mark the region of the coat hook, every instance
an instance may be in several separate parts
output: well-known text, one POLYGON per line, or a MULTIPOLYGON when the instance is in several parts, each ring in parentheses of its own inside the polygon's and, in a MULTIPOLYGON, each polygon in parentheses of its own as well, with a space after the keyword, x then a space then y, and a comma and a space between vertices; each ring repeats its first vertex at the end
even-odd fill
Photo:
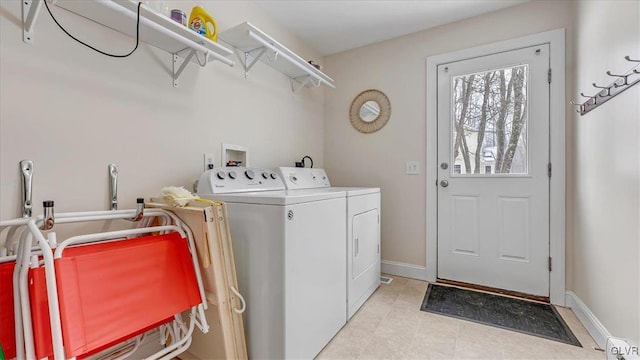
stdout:
POLYGON ((118 168, 116 164, 109 164, 108 167, 109 179, 110 177, 109 187, 110 209, 113 210, 117 210, 118 205, 117 194, 118 168))
POLYGON ((628 75, 624 75, 612 74, 611 71, 607 71, 606 74, 613 77, 619 77, 623 79, 623 83, 619 85, 618 86, 617 82, 618 81, 614 82, 614 86, 617 87, 627 86, 627 79, 628 75))
POLYGON ((635 60, 630 58, 630 56, 625 56, 625 58, 627 61, 634 62, 640 62, 640 60, 635 60))
POLYGON ((585 94, 581 92, 580 95, 583 97, 588 98, 587 103, 592 100, 593 100, 593 105, 597 105, 597 93, 596 96, 591 96, 585 95, 585 94))
POLYGON ((580 108, 575 110, 577 111, 575 112, 582 113, 584 105, 579 103, 574 102, 576 101, 570 100, 570 104, 575 105, 573 106, 577 106, 580 108))
MULTIPOLYGON (((606 87, 599 86, 595 83, 592 83, 592 86, 599 89, 605 89, 607 91, 605 96, 610 96, 610 87, 606 87)), ((597 94, 598 95, 600 92, 597 94)))
POLYGON ((23 184, 22 188, 23 200, 23 217, 28 218, 32 216, 32 181, 33 175, 34 165, 33 161, 29 160, 23 160, 19 162, 22 175, 23 184))

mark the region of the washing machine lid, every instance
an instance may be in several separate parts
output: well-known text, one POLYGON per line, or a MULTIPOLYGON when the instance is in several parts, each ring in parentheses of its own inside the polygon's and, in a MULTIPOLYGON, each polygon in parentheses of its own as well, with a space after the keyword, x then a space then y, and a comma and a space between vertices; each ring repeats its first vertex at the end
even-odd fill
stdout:
POLYGON ((326 192, 327 193, 344 193, 344 196, 356 196, 380 193, 380 188, 353 187, 328 187, 326 188, 303 189, 297 190, 288 190, 289 193, 295 193, 296 191, 307 190, 311 190, 316 191, 320 193, 326 192))
POLYGON ((305 189, 301 190, 292 190, 262 191, 221 194, 198 194, 202 198, 232 203, 271 205, 277 205, 281 206, 320 201, 339 198, 345 198, 346 194, 345 191, 316 191, 316 189, 305 189))
POLYGON ((356 196, 380 193, 380 188, 357 187, 356 187, 333 187, 329 189, 334 189, 337 191, 342 191, 346 192, 347 196, 356 196))

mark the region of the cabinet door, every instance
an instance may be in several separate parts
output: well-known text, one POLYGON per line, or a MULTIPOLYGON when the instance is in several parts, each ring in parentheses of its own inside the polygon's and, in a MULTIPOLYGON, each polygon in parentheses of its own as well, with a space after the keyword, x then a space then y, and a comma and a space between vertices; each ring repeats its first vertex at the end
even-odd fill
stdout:
POLYGON ((353 260, 352 278, 356 279, 371 266, 374 265, 379 257, 379 237, 378 214, 378 210, 374 209, 360 214, 354 215, 353 220, 352 248, 353 260))

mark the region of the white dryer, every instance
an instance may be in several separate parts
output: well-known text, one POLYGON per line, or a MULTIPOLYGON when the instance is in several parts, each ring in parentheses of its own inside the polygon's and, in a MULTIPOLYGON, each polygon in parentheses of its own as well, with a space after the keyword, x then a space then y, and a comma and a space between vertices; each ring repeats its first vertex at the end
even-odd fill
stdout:
POLYGON ((346 203, 344 192, 319 192, 312 189, 292 192, 286 191, 281 178, 274 172, 266 169, 232 168, 208 170, 198 179, 197 192, 201 198, 224 201, 227 205, 240 291, 246 299, 245 325, 250 359, 313 359, 346 322, 346 274, 345 219, 346 203))
POLYGON ((350 319, 378 287, 380 283, 381 268, 380 253, 380 188, 350 187, 332 187, 325 170, 316 168, 303 168, 281 167, 277 170, 289 191, 313 188, 330 192, 344 192, 347 200, 347 208, 345 214, 347 225, 346 231, 347 245, 347 319, 350 319))

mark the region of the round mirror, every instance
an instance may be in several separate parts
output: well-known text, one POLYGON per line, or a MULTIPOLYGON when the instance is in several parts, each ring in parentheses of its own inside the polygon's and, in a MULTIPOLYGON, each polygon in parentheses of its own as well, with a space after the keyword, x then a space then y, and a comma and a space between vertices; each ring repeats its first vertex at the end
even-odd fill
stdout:
POLYGON ((379 115, 380 111, 380 107, 377 102, 373 101, 374 100, 369 100, 361 106, 359 115, 361 120, 368 123, 374 121, 379 115))
POLYGON ((390 118, 391 108, 390 102, 386 95, 380 91, 371 89, 364 91, 357 95, 351 104, 350 113, 350 120, 353 127, 357 130, 363 133, 372 133, 377 131, 384 127, 390 118))

